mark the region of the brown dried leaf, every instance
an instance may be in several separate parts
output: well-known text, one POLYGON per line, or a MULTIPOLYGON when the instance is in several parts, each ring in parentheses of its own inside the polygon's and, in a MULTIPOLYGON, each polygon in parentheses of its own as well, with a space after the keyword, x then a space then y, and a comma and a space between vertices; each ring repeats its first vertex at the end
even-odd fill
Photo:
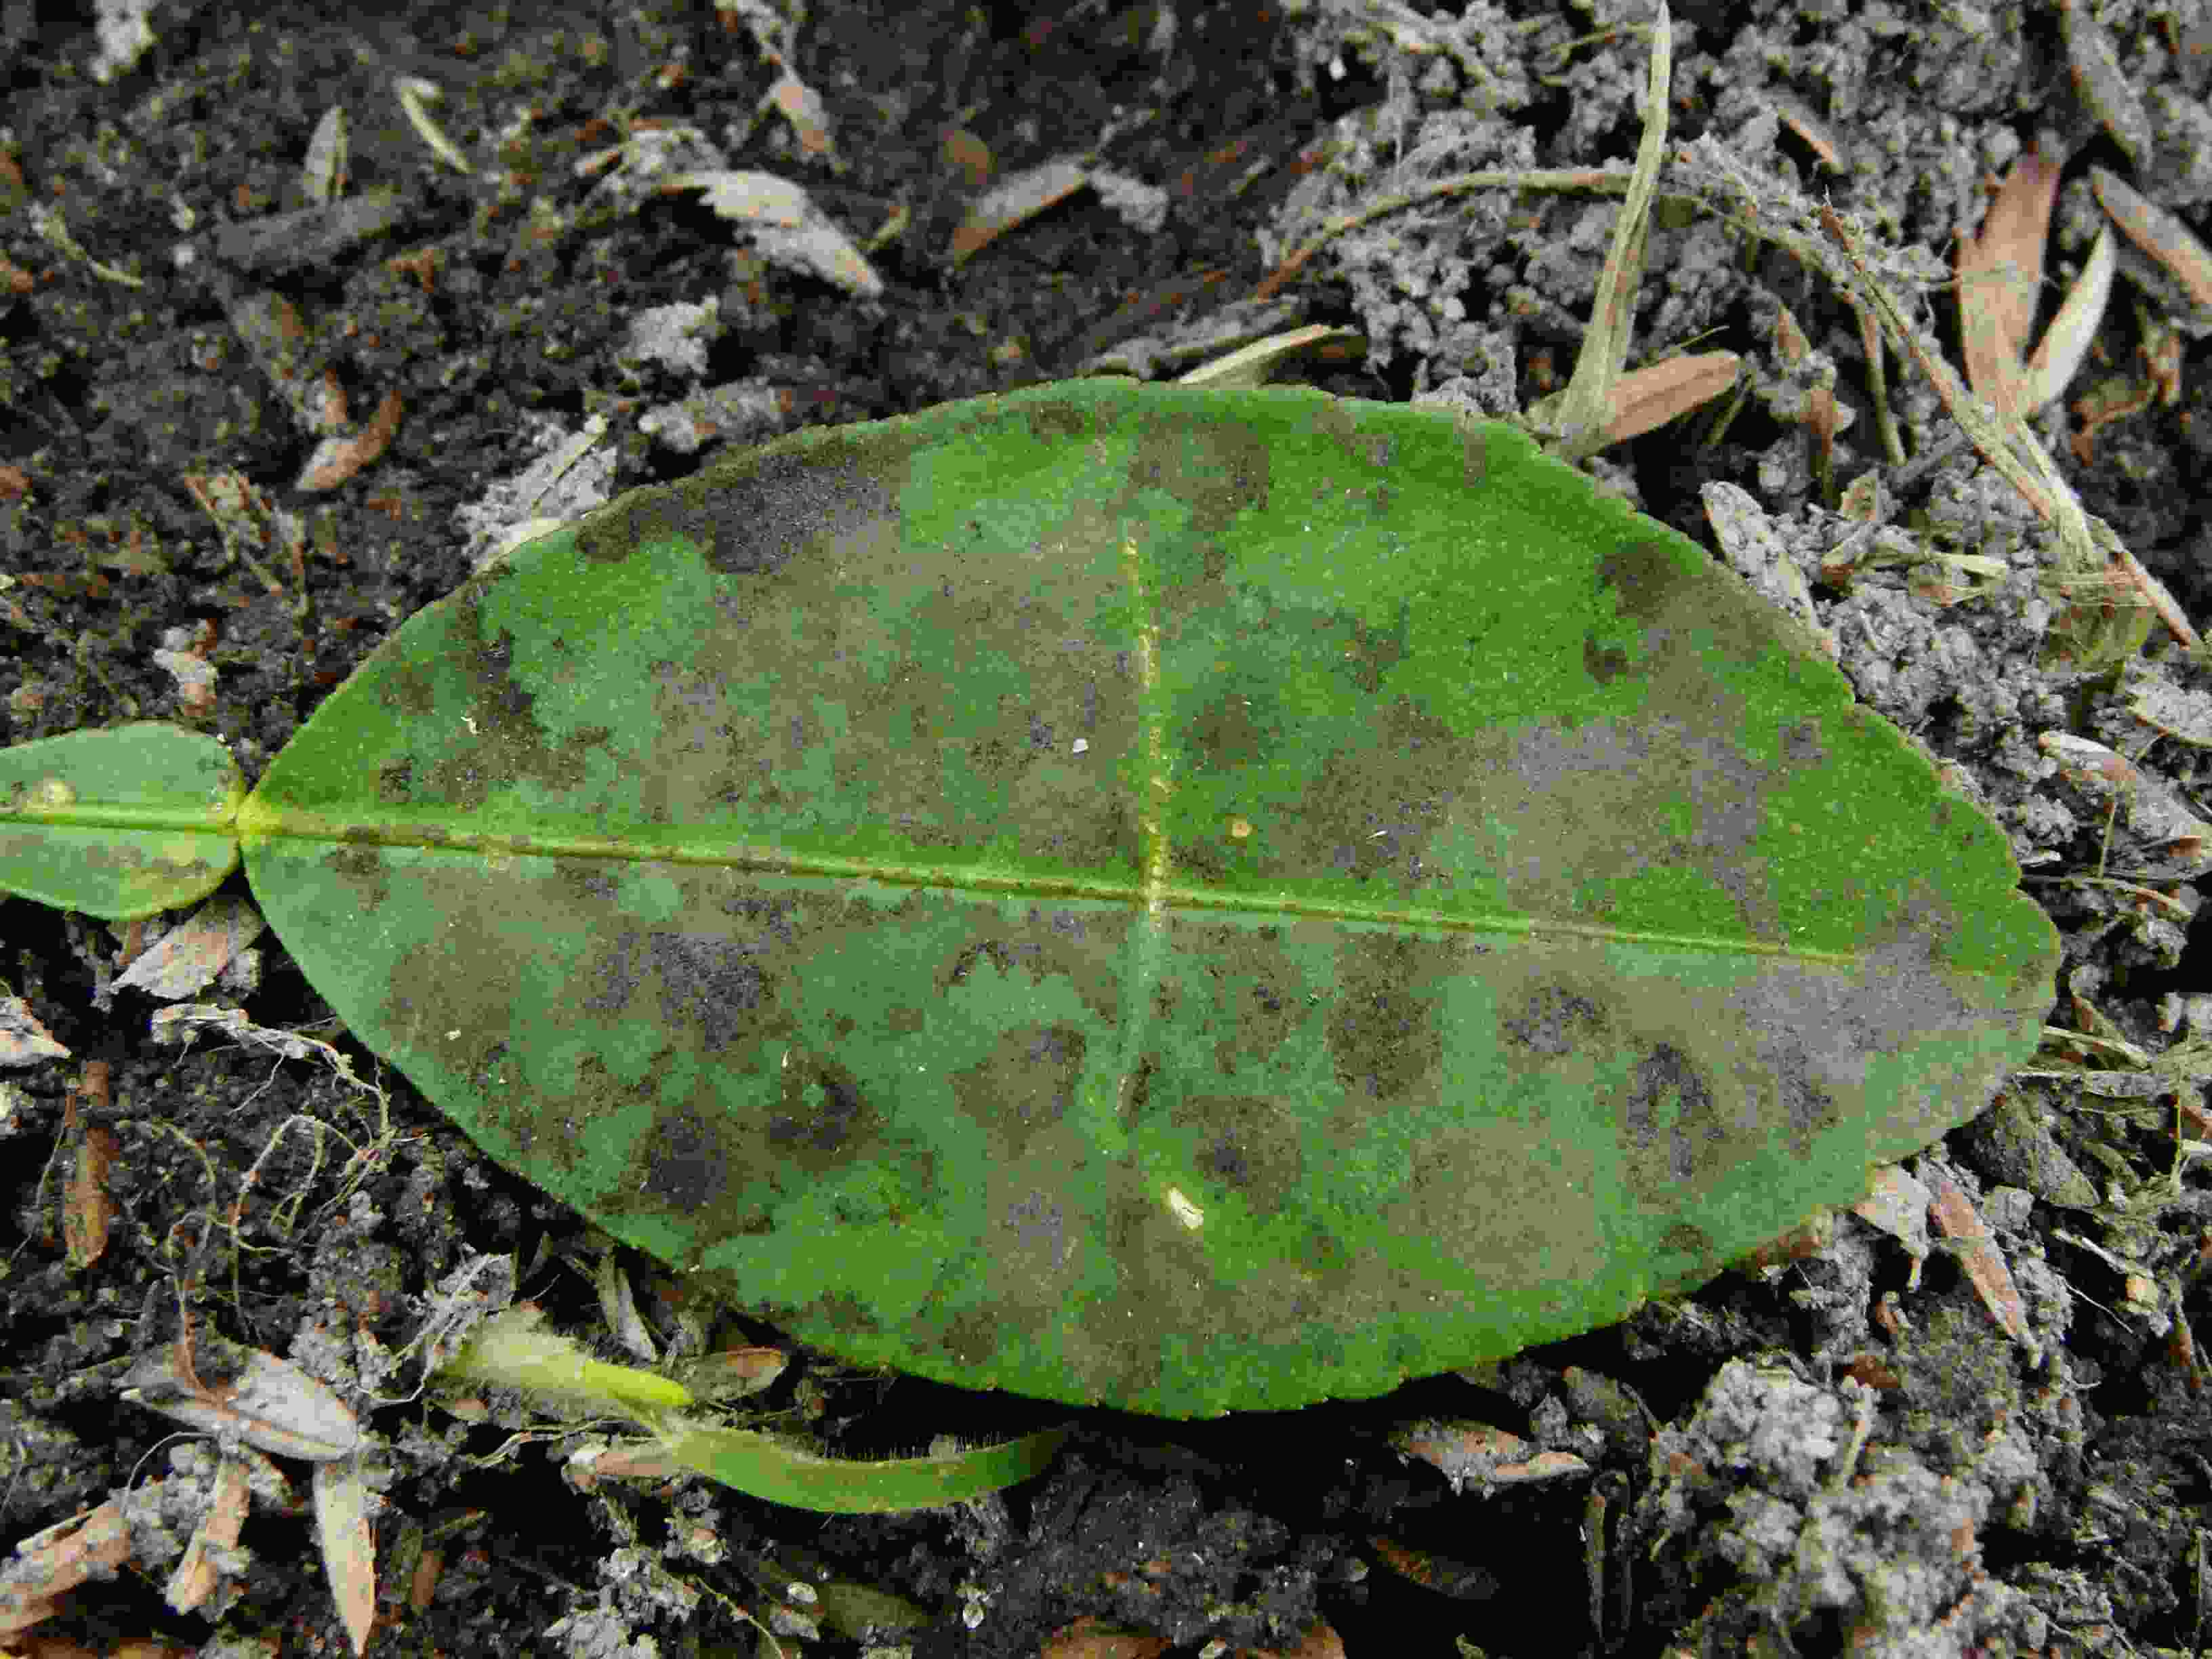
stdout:
POLYGON ((1831 172, 1842 173, 1847 170, 1840 142, 1832 130, 1802 102, 1784 91, 1768 88, 1761 94, 1783 123, 1813 150, 1816 159, 1831 172))
MULTIPOLYGON (((1741 359, 1732 352, 1717 351, 1671 357, 1618 377, 1610 386, 1602 443, 1619 442, 1646 433, 1727 392, 1735 383, 1741 359)), ((1540 428, 1564 419, 1567 392, 1562 391, 1539 399, 1528 410, 1530 420, 1540 428)))
POLYGON ((219 896, 210 899, 131 963, 116 981, 118 988, 140 990, 167 1001, 194 994, 209 985, 261 934, 264 924, 258 909, 243 896, 219 896))
POLYGON ((2033 1354, 2039 1354, 2040 1346, 2029 1329, 2025 1306, 1995 1238, 1963 1190, 1946 1176, 1937 1174, 1931 1183, 1933 1196, 1930 1211, 1938 1231, 1957 1245, 1960 1264, 1996 1324, 2033 1354))
POLYGON ((9 1559, 0 1566, 0 1636, 27 1629, 58 1612, 60 1597, 88 1579, 110 1577, 131 1558, 129 1532, 119 1500, 112 1499, 95 1509, 18 1541, 9 1559))
POLYGON ((209 1504, 165 1587, 165 1598, 173 1611, 186 1612, 203 1605, 218 1587, 223 1574, 211 1552, 229 1550, 236 1546, 250 1505, 251 1492, 246 1464, 235 1458, 225 1457, 218 1466, 209 1504))
POLYGON ((706 204, 718 216, 744 228, 762 255, 771 262, 819 276, 863 297, 874 297, 884 291, 882 280, 852 241, 820 210, 803 187, 768 173, 735 168, 714 168, 671 173, 658 181, 663 193, 696 189, 703 191, 706 204))
POLYGON ((835 160, 834 144, 823 103, 818 94, 784 67, 763 101, 764 106, 774 106, 788 121, 803 152, 811 156, 835 160))
POLYGON ((1861 1219, 1893 1237, 1905 1248, 1911 1261, 1907 1289, 1917 1288, 1923 1265, 1929 1254, 1927 1217, 1933 1197, 1925 1185, 1899 1165, 1885 1165, 1875 1170, 1869 1194, 1852 1209, 1861 1219))
POLYGON ((270 1454, 325 1462, 349 1456, 360 1444, 359 1420, 333 1389, 289 1362, 266 1352, 202 1339, 198 1361, 189 1360, 174 1344, 163 1346, 137 1361, 125 1376, 124 1397, 211 1434, 236 1434, 248 1443, 270 1454), (238 1367, 218 1382, 194 1375, 193 1364, 207 1368, 211 1358, 238 1367))
POLYGON ((76 1141, 63 1206, 63 1231, 70 1265, 80 1270, 95 1264, 105 1253, 111 1225, 119 1208, 107 1190, 108 1173, 120 1149, 117 1136, 104 1126, 87 1127, 76 1141))
POLYGON ((1673 357, 1624 375, 1613 385, 1606 441, 1619 442, 1644 434, 1723 394, 1735 385, 1741 361, 1733 352, 1714 351, 1673 357))
POLYGON ((1793 367, 1804 360, 1811 353, 1811 343, 1787 304, 1778 304, 1773 334, 1773 348, 1778 360, 1784 365, 1793 367))
POLYGON ((434 1604, 438 1586, 442 1578, 446 1553, 440 1547, 425 1547, 418 1557, 406 1592, 409 1610, 419 1615, 428 1612, 434 1604))
POLYGON ((1501 1593, 1498 1573, 1486 1564, 1462 1560, 1436 1551, 1413 1547, 1380 1534, 1371 1534, 1367 1540, 1378 1559, 1404 1577, 1441 1595, 1463 1600, 1492 1601, 1501 1593))
POLYGON ((1956 259, 1963 351, 1967 380, 1976 394, 1992 404, 2001 415, 2025 412, 2024 366, 2040 291, 2045 242, 2060 178, 2060 167, 2031 148, 2016 161, 1988 210, 1979 233, 1960 241, 1956 259))
POLYGON ((23 999, 11 994, 0 994, 0 1068, 23 1066, 70 1056, 71 1051, 54 1039, 23 999))
POLYGON ((1484 1490, 1498 1486, 1530 1484, 1589 1471, 1586 1461, 1565 1451, 1540 1451, 1518 1436, 1490 1425, 1474 1421, 1449 1422, 1431 1419, 1394 1431, 1390 1442, 1397 1450, 1429 1463, 1446 1475, 1455 1493, 1470 1481, 1484 1490))
POLYGON ((2212 868, 2212 827, 2177 793, 2106 745, 2068 732, 2047 732, 2038 736, 2038 746, 2056 763, 2060 777, 2100 803, 2117 805, 2116 828, 2125 836, 2125 851, 2114 866, 2160 878, 2189 879, 2212 868))
POLYGON ((1008 230, 1060 202, 1088 185, 1091 173, 1083 162, 1061 159, 1017 173, 974 203, 951 237, 950 253, 955 266, 963 263, 1008 230))
POLYGON ((325 491, 337 487, 381 457, 397 434, 404 410, 404 395, 397 388, 386 395, 365 427, 351 436, 326 438, 317 446, 295 485, 305 491, 325 491))
POLYGON ((950 129, 940 138, 939 161, 949 171, 956 174, 969 191, 980 191, 987 185, 994 168, 994 158, 988 144, 978 136, 962 129, 950 129))
POLYGON ((1341 1637, 1324 1620, 1306 1632, 1295 1646, 1288 1648, 1251 1648, 1238 1650, 1237 1659, 1346 1659, 1346 1650, 1341 1637))
POLYGON ((1165 1638, 1115 1631, 1096 1615, 1086 1614, 1046 1638, 1039 1649, 1039 1659, 1155 1659, 1167 1650, 1169 1644, 1165 1638))

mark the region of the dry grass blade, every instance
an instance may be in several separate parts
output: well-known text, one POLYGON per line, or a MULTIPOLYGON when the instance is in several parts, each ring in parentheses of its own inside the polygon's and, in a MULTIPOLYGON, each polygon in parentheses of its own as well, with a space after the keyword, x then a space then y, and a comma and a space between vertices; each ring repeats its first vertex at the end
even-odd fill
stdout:
POLYGON ((2153 129, 2148 109, 2121 65, 2110 37, 2081 0, 2061 0, 2060 23, 2072 83, 2084 106, 2140 167, 2153 151, 2153 129))
POLYGON ((311 204, 331 202, 343 192, 346 181, 348 137, 345 113, 343 105, 334 105, 325 111, 312 134, 302 166, 301 187, 303 195, 311 204))
POLYGON ((1357 331, 1315 323, 1287 331, 1251 343, 1202 364, 1181 376, 1180 384, 1248 387, 1269 384, 1278 368, 1303 353, 1328 345, 1364 343, 1364 337, 1357 331))
POLYGON ((435 82, 422 76, 404 76, 395 77, 392 88, 408 122, 438 159, 463 176, 472 176, 474 171, 460 149, 445 133, 430 112, 430 106, 443 100, 444 90, 435 82))
MULTIPOLYGON (((2060 544, 2062 574, 2075 577, 2111 568, 2121 572, 2187 650, 2203 656, 2204 641, 2167 591, 2120 542, 2106 523, 2088 514, 2020 416, 1994 416, 1970 393, 1867 258, 1862 234, 1830 206, 1819 209, 1817 219, 1851 267, 1849 272, 1831 264, 1826 249, 1810 239, 1789 234, 1784 243, 1873 306, 1887 331, 1911 354, 1978 450, 2057 532, 2060 544)), ((1719 177, 1731 178, 1732 171, 1721 168, 1719 177)))
POLYGON ((1661 0, 1654 22, 1644 125, 1638 155, 1593 304, 1592 319, 1559 410, 1559 451, 1570 460, 1593 453, 1610 441, 1606 431, 1613 414, 1613 392, 1626 361, 1636 290, 1640 282, 1646 229, 1665 142, 1671 76, 1671 17, 1664 0, 1661 0))
POLYGON ((2107 564, 2126 580, 2185 648, 2202 659, 2207 651, 2203 641, 2164 583, 2147 570, 2103 520, 2092 517, 2087 519, 2093 545, 2106 554, 2107 564))
POLYGON ((2092 186, 2102 207, 2126 236, 2180 283, 2193 304, 2212 308, 2212 255, 2177 216, 2156 205, 2105 168, 2091 169, 2092 186))
POLYGON ((2025 392, 2027 408, 2038 408, 2063 393, 2086 360, 2107 306, 2117 265, 2115 244, 2110 226, 2101 228, 2089 256, 2029 361, 2025 392))
POLYGON ((1090 168, 1081 161, 1062 158, 1015 174, 973 204, 952 235, 949 254, 955 267, 963 264, 1011 228, 1060 203, 1090 184, 1090 168))
POLYGON ((311 1490, 318 1536, 334 1601, 357 1656, 366 1650, 375 1614, 375 1563, 374 1541, 368 1517, 368 1495, 356 1457, 316 1465, 311 1490))

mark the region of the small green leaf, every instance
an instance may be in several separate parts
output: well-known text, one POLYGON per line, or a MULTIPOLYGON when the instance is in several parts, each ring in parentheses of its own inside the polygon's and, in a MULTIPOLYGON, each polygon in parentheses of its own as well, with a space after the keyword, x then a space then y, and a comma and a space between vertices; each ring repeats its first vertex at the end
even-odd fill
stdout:
POLYGON ((935 1507, 973 1499, 1031 1479, 1048 1467, 1070 1432, 1064 1426, 1037 1431, 1002 1443, 957 1448, 914 1458, 864 1460, 833 1458, 781 1437, 741 1429, 693 1427, 673 1432, 664 1441, 670 1457, 702 1474, 766 1500, 830 1513, 884 1513, 935 1507))
POLYGON ((507 1308, 486 1320, 438 1370, 441 1384, 514 1388, 544 1401, 630 1417, 650 1428, 667 1457, 716 1480, 766 1500, 825 1512, 882 1513, 933 1507, 972 1499, 1030 1479, 1048 1466, 1069 1431, 1057 1426, 988 1445, 951 1449, 914 1458, 863 1460, 831 1457, 793 1437, 709 1424, 684 1414, 699 1403, 684 1385, 652 1372, 598 1360, 575 1341, 545 1328, 537 1312, 507 1308))
POLYGON ((0 750, 0 888, 52 905, 111 920, 134 920, 196 902, 222 883, 240 860, 233 819, 246 791, 227 747, 211 737, 161 724, 143 723, 69 734, 0 750))
POLYGON ((1179 1416, 1361 1394, 1613 1320, 1866 1187, 1869 1172, 1972 1116, 2037 1040, 2057 951, 1998 831, 1850 692, 1796 628, 1681 537, 1606 498, 1510 428, 1287 390, 1212 392, 1077 382, 782 441, 610 505, 414 617, 318 711, 237 815, 255 895, 295 958, 349 1024, 496 1156, 612 1231, 834 1351, 959 1382, 1179 1416))

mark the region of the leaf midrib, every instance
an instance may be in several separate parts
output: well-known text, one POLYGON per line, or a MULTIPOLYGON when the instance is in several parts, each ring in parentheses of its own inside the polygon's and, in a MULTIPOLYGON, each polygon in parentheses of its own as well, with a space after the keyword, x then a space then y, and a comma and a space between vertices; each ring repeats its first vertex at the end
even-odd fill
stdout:
POLYGON ((1571 939, 1846 966, 1863 963, 1864 953, 1818 950, 1750 938, 1634 929, 1511 912, 1472 914, 1426 908, 1218 890, 1172 882, 1149 832, 1142 876, 1130 880, 1056 877, 955 865, 791 853, 767 845, 732 847, 726 838, 696 848, 603 836, 526 836, 393 821, 380 824, 293 811, 269 804, 256 791, 232 815, 205 809, 179 810, 85 804, 10 814, 0 823, 37 823, 56 827, 227 836, 247 849, 270 842, 416 848, 467 856, 537 857, 648 863, 980 894, 1093 902, 1163 915, 1170 911, 1237 914, 1509 939, 1571 939))

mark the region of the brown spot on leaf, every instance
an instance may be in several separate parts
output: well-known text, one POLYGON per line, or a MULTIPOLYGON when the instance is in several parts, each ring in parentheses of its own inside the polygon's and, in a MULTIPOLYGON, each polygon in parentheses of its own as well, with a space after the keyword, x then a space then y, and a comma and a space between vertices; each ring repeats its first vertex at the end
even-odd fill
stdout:
POLYGON ((1358 936, 1343 954, 1341 992, 1329 1018, 1328 1041, 1339 1077, 1355 1100, 1385 1101, 1401 1097, 1439 1068, 1443 1041, 1430 986, 1455 969, 1453 945, 1376 934, 1358 936))
POLYGON ((1670 1189, 1710 1179, 1716 1172, 1713 1156, 1728 1139, 1709 1084, 1687 1054, 1675 1045, 1662 1042, 1643 1055, 1633 1070, 1621 1121, 1624 1143, 1632 1154, 1629 1183, 1642 1195, 1656 1202, 1666 1201, 1670 1189))
POLYGON ((1781 755, 1785 763, 1796 768, 1816 768, 1826 761, 1828 750, 1823 740, 1820 722, 1810 717, 1786 724, 1780 733, 1781 755))
POLYGON ((1679 590, 1686 586, 1689 579, 1671 550, 1656 542, 1622 542, 1600 561, 1596 570, 1599 587, 1613 589, 1621 612, 1646 625, 1658 619, 1679 590))
POLYGON ((1194 1096, 1184 1100, 1175 1114, 1178 1127, 1191 1127, 1201 1132, 1194 1161, 1199 1172, 1240 1194, 1256 1214, 1270 1214, 1297 1202, 1304 1165, 1296 1119, 1278 1102, 1263 1097, 1194 1096))
POLYGON ((644 1175, 640 1188, 645 1195, 679 1212, 690 1215, 714 1201, 730 1185, 726 1154, 718 1138, 695 1113, 687 1111, 663 1116, 640 1150, 644 1175))
POLYGON ((767 1119, 767 1141, 775 1152, 814 1174, 823 1173, 867 1152, 883 1131, 882 1115, 869 1104, 856 1079, 845 1068, 823 1058, 793 1051, 783 1062, 781 1107, 767 1119))
POLYGON ((683 539, 700 547, 710 568, 726 575, 772 575, 807 549, 859 537, 867 526, 898 521, 897 493, 906 471, 904 453, 890 458, 882 441, 866 447, 836 435, 804 446, 775 447, 732 458, 666 489, 633 492, 587 517, 577 528, 577 549, 588 562, 622 562, 642 543, 683 539))
POLYGON ((1018 1159, 1036 1132, 1062 1121, 1073 1103, 1082 1073, 1088 1041, 1081 1031, 1064 1024, 1025 1027, 1000 1033, 986 1059, 951 1074, 951 1086, 963 1110, 988 1131, 1003 1157, 1018 1159))
POLYGON ((1627 653, 1618 647, 1601 645, 1595 635, 1586 636, 1583 646, 1583 666, 1592 680, 1601 685, 1609 684, 1613 680, 1628 671, 1630 665, 1627 653))
POLYGON ((1577 1050, 1595 1051, 1605 1040, 1607 1022, 1602 1009, 1579 991, 1560 983, 1548 983, 1534 986, 1515 1010, 1503 1017, 1500 1027, 1516 1047, 1547 1059, 1557 1059, 1577 1050))

